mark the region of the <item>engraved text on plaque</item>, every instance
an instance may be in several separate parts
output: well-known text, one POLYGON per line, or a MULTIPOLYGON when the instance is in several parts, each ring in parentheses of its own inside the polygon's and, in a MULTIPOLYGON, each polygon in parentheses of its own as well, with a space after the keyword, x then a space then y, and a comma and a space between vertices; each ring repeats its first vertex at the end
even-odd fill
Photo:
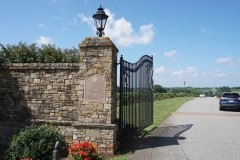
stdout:
POLYGON ((105 102, 105 98, 106 84, 105 79, 103 79, 103 77, 97 74, 95 74, 85 79, 85 86, 84 101, 92 101, 101 102, 105 102))

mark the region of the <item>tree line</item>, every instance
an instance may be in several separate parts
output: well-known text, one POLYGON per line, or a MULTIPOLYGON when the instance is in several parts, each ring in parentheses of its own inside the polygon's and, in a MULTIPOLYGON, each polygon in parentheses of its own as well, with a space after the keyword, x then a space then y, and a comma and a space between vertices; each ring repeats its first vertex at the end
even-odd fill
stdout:
POLYGON ((153 93, 175 93, 173 94, 180 93, 178 94, 183 93, 198 96, 200 95, 198 94, 204 93, 207 95, 205 96, 211 97, 215 96, 220 97, 223 92, 232 92, 230 91, 235 90, 240 91, 240 87, 233 87, 231 88, 227 86, 221 86, 217 88, 213 88, 216 90, 212 90, 212 88, 202 88, 186 87, 182 87, 170 88, 162 87, 161 85, 157 84, 155 84, 153 89, 153 93))
POLYGON ((7 44, 7 45, 0 44, 0 63, 78 63, 79 61, 79 49, 73 47, 72 49, 67 49, 69 48, 63 49, 60 48, 50 44, 46 45, 43 45, 40 47, 37 46, 35 42, 29 45, 25 43, 21 42, 20 42, 16 45, 11 45, 7 44))

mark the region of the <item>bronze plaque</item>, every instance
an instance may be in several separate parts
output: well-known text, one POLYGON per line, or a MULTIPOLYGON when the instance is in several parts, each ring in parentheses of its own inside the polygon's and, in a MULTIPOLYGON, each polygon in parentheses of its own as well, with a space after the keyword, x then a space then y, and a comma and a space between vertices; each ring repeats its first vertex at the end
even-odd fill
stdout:
POLYGON ((85 86, 84 101, 92 101, 101 102, 105 102, 105 96, 106 86, 106 82, 104 78, 103 80, 103 77, 97 74, 95 74, 85 79, 85 86))

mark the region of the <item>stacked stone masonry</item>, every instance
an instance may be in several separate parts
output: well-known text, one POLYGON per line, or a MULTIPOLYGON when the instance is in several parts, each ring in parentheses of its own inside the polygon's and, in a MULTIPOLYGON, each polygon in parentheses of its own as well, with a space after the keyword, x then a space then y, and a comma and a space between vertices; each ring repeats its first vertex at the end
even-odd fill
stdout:
POLYGON ((26 63, 0 64, 0 147, 5 146, 10 142, 12 137, 18 133, 20 129, 27 125, 34 123, 36 124, 51 123, 59 128, 59 130, 65 137, 68 144, 70 145, 79 141, 91 141, 97 149, 97 151, 114 154, 118 146, 117 135, 116 113, 117 69, 116 64, 118 51, 114 44, 107 38, 87 38, 79 45, 80 49, 80 63, 26 63), (106 81, 105 96, 104 102, 92 101, 85 101, 84 96, 85 90, 84 90, 86 78, 95 75, 99 75, 106 81))

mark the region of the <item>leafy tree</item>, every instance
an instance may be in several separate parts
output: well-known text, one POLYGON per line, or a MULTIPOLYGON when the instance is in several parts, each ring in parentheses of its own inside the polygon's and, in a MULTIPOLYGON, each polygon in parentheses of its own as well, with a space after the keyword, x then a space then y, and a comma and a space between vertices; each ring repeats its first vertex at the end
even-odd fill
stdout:
POLYGON ((120 93, 120 86, 117 86, 117 93, 120 93))
POLYGON ((168 90, 164 88, 160 85, 154 85, 153 92, 156 93, 166 93, 167 91, 168 90))
POLYGON ((223 86, 219 88, 218 88, 216 93, 214 94, 219 97, 221 96, 223 92, 231 92, 231 89, 227 86, 223 86))
POLYGON ((182 88, 173 88, 171 91, 171 93, 177 93, 184 92, 184 89, 182 88))
POLYGON ((212 91, 209 91, 207 94, 208 97, 213 97, 214 96, 212 91))
POLYGON ((216 91, 219 92, 231 92, 231 89, 227 86, 223 86, 221 87, 216 91))
POLYGON ((191 94, 198 95, 202 92, 200 88, 191 88, 191 94))

